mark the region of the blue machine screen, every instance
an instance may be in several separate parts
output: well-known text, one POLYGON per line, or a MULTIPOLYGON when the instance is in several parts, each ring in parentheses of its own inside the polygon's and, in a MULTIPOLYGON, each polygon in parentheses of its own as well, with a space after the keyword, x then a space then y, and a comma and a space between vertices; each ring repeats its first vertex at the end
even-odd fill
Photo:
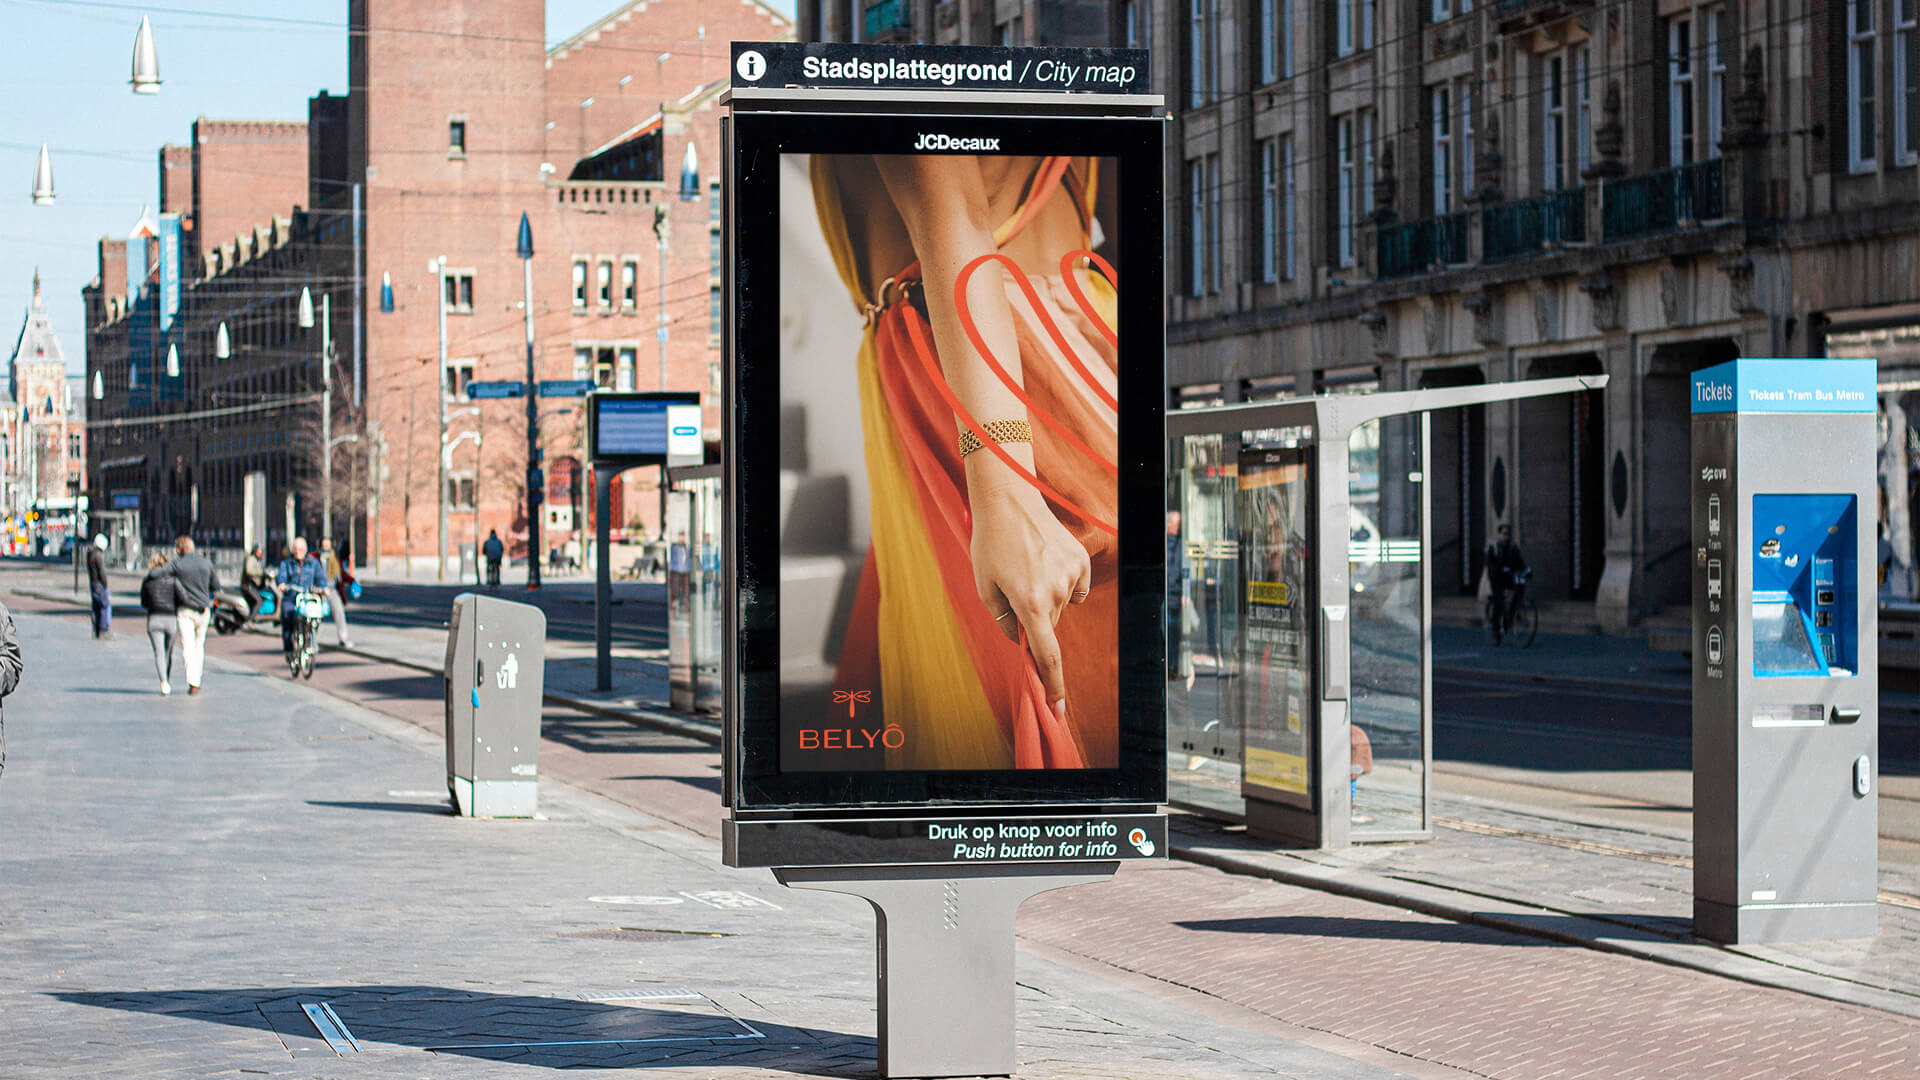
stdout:
POLYGON ((1771 495, 1754 495, 1751 547, 1755 676, 1851 676, 1857 669, 1858 649, 1856 499, 1851 495, 1771 495))
POLYGON ((662 400, 610 400, 599 403, 597 453, 608 456, 665 455, 668 451, 667 408, 672 403, 662 400))

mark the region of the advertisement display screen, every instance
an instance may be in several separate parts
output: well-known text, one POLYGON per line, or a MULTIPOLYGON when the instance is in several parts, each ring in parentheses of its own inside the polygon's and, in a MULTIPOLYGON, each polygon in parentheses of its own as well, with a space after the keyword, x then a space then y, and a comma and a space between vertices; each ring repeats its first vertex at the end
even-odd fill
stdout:
POLYGON ((1311 542, 1309 448, 1268 449, 1247 446, 1239 455, 1237 474, 1237 511, 1242 545, 1239 555, 1245 580, 1242 620, 1244 631, 1239 682, 1245 721, 1244 784, 1266 796, 1310 807, 1311 756, 1310 723, 1314 708, 1308 618, 1314 609, 1308 596, 1311 542))
POLYGON ((997 803, 1159 802, 1164 796, 1162 537, 1161 122, 1148 119, 875 115, 786 117, 738 113, 732 121, 735 294, 732 444, 737 586, 742 597, 737 673, 735 808, 838 807, 942 800, 997 803))
POLYGON ((597 461, 658 463, 670 455, 680 456, 690 444, 697 458, 700 445, 698 393, 619 393, 597 392, 588 396, 589 457, 597 461))

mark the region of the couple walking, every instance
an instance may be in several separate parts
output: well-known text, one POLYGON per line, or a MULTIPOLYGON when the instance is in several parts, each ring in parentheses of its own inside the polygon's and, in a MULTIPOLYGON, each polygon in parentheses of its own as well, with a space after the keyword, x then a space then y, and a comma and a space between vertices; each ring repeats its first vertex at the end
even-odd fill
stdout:
POLYGON ((163 696, 170 695, 174 642, 178 638, 183 656, 189 695, 199 694, 204 670, 205 642, 214 595, 220 587, 217 572, 212 562, 198 553, 191 537, 181 536, 175 542, 175 557, 169 561, 164 552, 156 552, 149 558, 148 573, 141 586, 142 603, 147 613, 147 629, 163 696))

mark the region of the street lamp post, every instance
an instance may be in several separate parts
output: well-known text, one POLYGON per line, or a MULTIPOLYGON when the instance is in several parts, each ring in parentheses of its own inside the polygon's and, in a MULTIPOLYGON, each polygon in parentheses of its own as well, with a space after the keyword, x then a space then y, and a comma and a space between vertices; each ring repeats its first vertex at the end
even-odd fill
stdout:
POLYGON ((527 589, 538 589, 542 583, 540 561, 543 542, 542 506, 544 499, 544 480, 539 440, 537 407, 538 389, 535 356, 535 336, 531 261, 534 253, 529 219, 524 211, 519 224, 516 253, 523 263, 526 359, 525 390, 527 429, 526 509, 528 524, 528 568, 527 589))
MULTIPOLYGON (((323 376, 323 386, 321 398, 322 426, 322 488, 323 518, 321 526, 321 539, 331 542, 332 536, 332 450, 337 440, 332 437, 331 412, 333 346, 331 336, 331 293, 323 293, 321 301, 320 324, 322 339, 321 357, 323 376)), ((303 327, 312 328, 314 315, 309 290, 303 287, 299 311, 299 321, 303 327)))
POLYGON ((447 449, 448 445, 447 412, 447 357, 445 283, 446 257, 438 256, 430 266, 436 275, 435 301, 438 313, 439 346, 438 405, 440 456, 438 475, 438 561, 436 579, 444 582, 448 547, 448 529, 449 525, 447 449))

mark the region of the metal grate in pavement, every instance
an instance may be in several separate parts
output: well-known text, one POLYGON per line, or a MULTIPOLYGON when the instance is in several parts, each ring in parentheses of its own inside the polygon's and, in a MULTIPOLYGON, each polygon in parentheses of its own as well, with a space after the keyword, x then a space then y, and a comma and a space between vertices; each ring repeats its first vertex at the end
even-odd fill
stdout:
POLYGON ((318 1002, 302 1002, 299 1006, 331 1048, 340 1054, 387 1050, 460 1051, 544 1047, 676 1043, 721 1043, 762 1039, 765 1035, 702 993, 683 989, 667 989, 649 993, 567 998, 488 994, 402 995, 355 994, 318 1002))
POLYGON ((564 938, 636 942, 685 941, 726 938, 736 935, 726 932, 622 927, 566 932, 555 935, 564 938))

